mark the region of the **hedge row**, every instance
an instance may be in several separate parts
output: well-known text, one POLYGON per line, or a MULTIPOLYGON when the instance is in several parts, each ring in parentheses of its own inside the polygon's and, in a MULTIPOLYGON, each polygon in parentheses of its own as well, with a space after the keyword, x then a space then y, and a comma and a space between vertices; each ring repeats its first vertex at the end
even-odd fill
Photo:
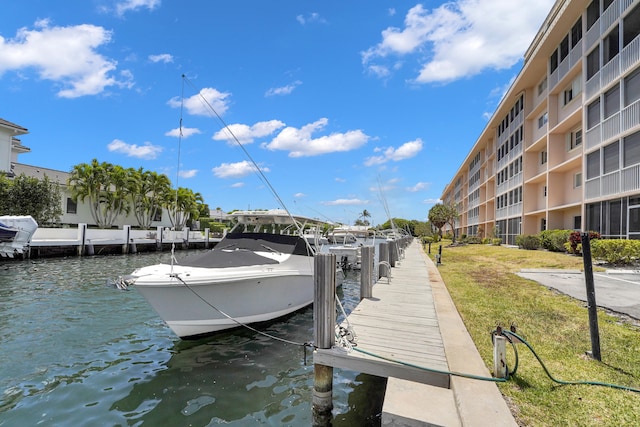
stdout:
MULTIPOLYGON (((593 232, 589 232, 589 236, 592 258, 614 265, 628 265, 640 262, 640 241, 636 240, 618 239, 600 239, 600 234, 593 232)), ((581 239, 582 233, 570 230, 546 230, 534 235, 521 235, 516 237, 516 243, 520 249, 535 250, 542 248, 550 251, 561 252, 565 252, 577 255, 581 255, 582 251, 582 244, 581 239)))

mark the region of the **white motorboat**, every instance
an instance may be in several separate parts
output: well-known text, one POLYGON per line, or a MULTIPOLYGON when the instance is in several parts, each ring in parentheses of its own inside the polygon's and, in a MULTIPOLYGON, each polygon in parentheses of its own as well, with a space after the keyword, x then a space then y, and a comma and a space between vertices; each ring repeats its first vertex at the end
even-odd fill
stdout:
POLYGON ((314 249, 299 235, 287 235, 281 233, 294 230, 286 228, 296 226, 300 231, 306 222, 315 220, 298 216, 292 216, 282 210, 264 211, 239 211, 232 214, 238 224, 211 251, 186 257, 177 264, 158 264, 137 269, 126 280, 128 284, 133 284, 171 329, 181 338, 191 337, 220 331, 248 324, 273 320, 312 304, 314 295, 314 249), (267 232, 264 226, 270 226, 272 232, 267 232), (236 232, 243 226, 245 232, 236 232))
POLYGON ((5 257, 13 257, 17 254, 22 254, 29 244, 33 235, 38 227, 37 222, 30 216, 8 216, 0 216, 0 256, 5 257))

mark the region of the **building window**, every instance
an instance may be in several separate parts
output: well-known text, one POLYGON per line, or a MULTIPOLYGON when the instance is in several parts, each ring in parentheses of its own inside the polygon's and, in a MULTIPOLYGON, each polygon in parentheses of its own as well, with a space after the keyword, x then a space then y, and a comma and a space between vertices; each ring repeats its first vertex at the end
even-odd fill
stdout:
POLYGON ((547 159, 548 155, 546 150, 544 150, 540 152, 540 164, 543 165, 547 163, 547 159))
POLYGON ((571 48, 573 49, 578 43, 582 38, 582 18, 579 18, 572 28, 571 33, 571 48))
POLYGON ((623 46, 625 47, 635 39, 640 33, 640 6, 636 5, 626 16, 623 21, 623 46))
POLYGON ((552 54, 550 57, 550 73, 553 73, 558 67, 558 49, 556 49, 552 54))
POLYGON ((545 231, 546 229, 546 218, 541 218, 541 231, 545 231))
POLYGON ((619 142, 617 141, 604 147, 603 152, 603 174, 607 174, 619 170, 619 142))
POLYGON ((617 85, 611 89, 604 94, 604 119, 608 118, 620 111, 620 89, 619 85, 617 85))
POLYGON ((548 113, 546 112, 538 118, 538 128, 542 128, 548 121, 548 113))
POLYGON ((600 174, 600 150, 587 154, 587 163, 586 167, 587 177, 587 181, 593 178, 597 178, 600 174))
POLYGON ((66 213, 71 214, 77 214, 77 204, 73 199, 69 198, 67 198, 66 201, 66 213))
POLYGON ((624 79, 624 94, 625 106, 628 106, 639 100, 640 100, 640 68, 639 68, 624 79))
POLYGON ((559 47, 560 51, 560 62, 561 62, 568 56, 569 52, 569 35, 567 35, 561 42, 559 47))
POLYGON ((160 208, 158 208, 155 213, 154 216, 153 221, 157 221, 158 222, 162 221, 162 209, 160 208))
POLYGON ((619 29, 617 25, 603 40, 603 65, 606 64, 614 58, 619 52, 619 29))
POLYGON ((637 132, 624 138, 623 143, 623 164, 624 168, 640 163, 640 132, 637 132))
POLYGON ((582 145, 582 131, 581 129, 577 129, 566 134, 567 144, 567 151, 570 151, 582 145))
POLYGON ((581 76, 580 76, 573 80, 570 86, 566 89, 564 91, 563 105, 566 105, 574 99, 580 94, 582 89, 581 80, 581 76))
POLYGON ((582 174, 583 173, 579 172, 574 175, 574 188, 578 188, 582 186, 582 174))
POLYGON ((546 184, 543 188, 543 197, 545 197, 546 199, 547 195, 547 187, 546 184))
POLYGON ((594 0, 588 5, 587 10, 587 30, 588 30, 596 23, 599 18, 600 15, 599 10, 599 0, 594 0))
POLYGON ((581 216, 574 216, 574 230, 578 230, 577 231, 581 230, 581 216))
POLYGON ((588 105, 587 110, 587 130, 592 128, 600 123, 600 99, 595 100, 595 101, 588 105))
POLYGON ((587 59, 587 81, 594 77, 598 73, 600 68, 599 55, 600 55, 599 46, 596 46, 592 52, 588 54, 587 59))

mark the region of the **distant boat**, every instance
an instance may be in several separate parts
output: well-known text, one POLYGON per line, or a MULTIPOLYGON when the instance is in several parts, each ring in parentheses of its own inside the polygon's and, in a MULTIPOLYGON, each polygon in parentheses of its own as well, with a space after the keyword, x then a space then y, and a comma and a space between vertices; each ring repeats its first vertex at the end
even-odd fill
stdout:
POLYGON ((329 240, 326 236, 322 235, 321 231, 317 228, 312 228, 308 229, 304 229, 303 236, 308 243, 315 246, 320 246, 329 244, 329 240))
POLYGON ((33 235, 38 227, 37 222, 30 216, 14 216, 8 215, 6 216, 0 216, 0 256, 5 257, 13 257, 17 254, 23 254, 30 242, 33 235))
POLYGON ((11 227, 2 223, 0 223, 0 242, 12 242, 18 232, 18 230, 11 227))
POLYGON ((263 211, 237 211, 230 215, 238 223, 212 250, 184 258, 177 265, 157 264, 138 269, 125 279, 127 284, 133 284, 170 328, 181 338, 186 338, 220 331, 258 322, 269 321, 296 311, 311 304, 314 297, 314 250, 298 232, 308 223, 317 223, 317 220, 299 216, 292 216, 283 210, 263 211), (282 234, 283 230, 292 231, 290 235, 282 234))

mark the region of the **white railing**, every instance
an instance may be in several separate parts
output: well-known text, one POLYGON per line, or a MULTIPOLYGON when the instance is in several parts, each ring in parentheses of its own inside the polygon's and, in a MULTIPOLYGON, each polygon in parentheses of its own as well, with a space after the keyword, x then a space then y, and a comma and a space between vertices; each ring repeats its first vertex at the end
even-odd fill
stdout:
POLYGON ((601 87, 604 87, 615 80, 620 76, 620 54, 618 54, 606 64, 602 68, 600 72, 601 87))
POLYGON ((204 232, 198 231, 192 231, 187 229, 178 231, 167 228, 159 227, 149 230, 135 230, 126 225, 121 229, 99 229, 89 228, 84 224, 79 224, 77 228, 37 228, 31 240, 31 246, 36 247, 96 245, 124 245, 132 243, 169 243, 178 242, 185 243, 190 242, 194 243, 214 241, 208 228, 204 232))
POLYGON ((622 191, 636 191, 640 189, 640 164, 637 164, 622 170, 622 191))
POLYGON ((587 100, 594 96, 595 94, 599 92, 601 86, 600 83, 600 72, 598 71, 595 75, 590 78, 586 83, 585 94, 587 100))
POLYGON ((586 141, 586 146, 587 150, 595 147, 599 145, 602 141, 601 136, 601 125, 599 124, 586 131, 585 137, 586 141))
POLYGON ((600 25, 600 19, 598 19, 594 24, 587 32, 586 37, 585 35, 586 43, 586 49, 588 50, 597 42, 598 42, 601 34, 600 25))
POLYGON ((588 199, 595 198, 600 196, 600 179, 599 177, 586 181, 585 184, 585 198, 588 199))
POLYGON ((519 202, 519 203, 509 206, 508 205, 508 210, 509 216, 512 216, 521 215, 522 211, 522 202, 519 202))
POLYGON ((606 31, 616 20, 620 15, 620 9, 619 0, 615 0, 603 13, 600 18, 600 24, 601 31, 606 31))
POLYGON ((636 126, 640 125, 640 99, 632 104, 623 109, 621 113, 621 132, 625 132, 630 129, 636 126))
POLYGON ((496 191, 498 192, 495 194, 502 194, 522 184, 523 180, 523 173, 521 172, 510 178, 504 182, 498 185, 496 191))
POLYGON ((620 171, 616 171, 608 174, 601 177, 601 196, 616 194, 620 192, 620 171))
POLYGON ((559 81, 559 77, 560 71, 559 73, 559 68, 557 68, 549 75, 548 82, 548 86, 549 90, 553 89, 557 84, 559 81))
POLYGON ((562 61, 559 65, 557 69, 553 73, 549 80, 549 88, 553 89, 558 82, 579 62, 582 60, 582 39, 577 45, 573 47, 567 56, 562 61))
POLYGON ((601 124, 601 130, 602 130, 601 134, 602 142, 604 142, 619 135, 620 133, 620 113, 618 112, 613 115, 605 120, 601 124))
POLYGON ((625 72, 631 68, 635 65, 640 61, 640 36, 638 36, 628 45, 623 49, 620 55, 621 68, 621 72, 625 72))

